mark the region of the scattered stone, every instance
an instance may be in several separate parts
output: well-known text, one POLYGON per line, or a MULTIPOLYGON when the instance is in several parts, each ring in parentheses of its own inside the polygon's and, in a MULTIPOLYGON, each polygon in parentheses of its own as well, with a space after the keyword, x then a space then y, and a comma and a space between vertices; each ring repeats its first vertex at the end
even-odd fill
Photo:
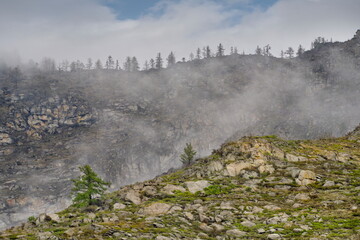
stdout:
POLYGON ((215 162, 211 162, 208 167, 208 170, 210 173, 223 170, 224 167, 223 166, 221 162, 219 161, 213 161, 215 162))
POLYGON ((226 231, 226 235, 228 235, 234 237, 244 237, 246 234, 246 232, 238 230, 239 229, 234 229, 226 231))
POLYGON ((174 194, 174 190, 175 191, 185 192, 186 190, 185 188, 180 186, 169 184, 168 184, 162 189, 162 193, 163 192, 169 195, 173 195, 174 194))
POLYGON ((298 193, 294 198, 297 200, 306 201, 311 199, 309 195, 305 193, 298 193))
POLYGON ((223 231, 225 228, 225 227, 219 224, 214 223, 210 226, 215 230, 213 231, 219 232, 223 231))
POLYGON ((258 168, 258 169, 260 173, 260 174, 265 173, 269 173, 271 174, 275 172, 275 170, 273 166, 271 165, 263 165, 258 168))
POLYGON ((125 209, 126 207, 127 206, 121 203, 116 203, 113 205, 113 209, 116 210, 125 209))
POLYGON ((191 221, 195 220, 194 219, 194 218, 193 214, 189 212, 185 212, 184 214, 187 219, 191 221))
POLYGON ((157 240, 171 240, 171 238, 163 236, 159 235, 161 236, 158 236, 154 239, 157 240))
POLYGON ((299 162, 306 161, 309 160, 305 157, 301 156, 296 156, 292 154, 287 153, 286 155, 286 159, 290 162, 299 162))
POLYGON ((145 186, 142 190, 146 196, 150 196, 151 197, 156 195, 157 193, 157 189, 153 186, 145 186))
POLYGON ((250 221, 246 220, 242 222, 241 221, 241 225, 246 227, 250 227, 248 228, 256 226, 256 224, 250 221))
POLYGON ((191 193, 195 193, 199 191, 203 191, 203 189, 209 186, 210 186, 209 182, 205 180, 202 180, 198 181, 193 181, 185 182, 186 185, 188 189, 191 193))
POLYGON ((152 204, 146 207, 144 207, 143 212, 146 215, 154 216, 161 215, 166 213, 170 210, 171 206, 171 205, 164 203, 152 203, 152 204))
POLYGON ((137 191, 131 189, 126 193, 125 198, 125 200, 130 201, 135 204, 137 205, 141 204, 141 202, 140 193, 137 191))
POLYGON ((331 187, 335 185, 335 182, 334 181, 326 180, 323 186, 324 187, 331 187))
POLYGON ((281 208, 275 205, 267 205, 263 207, 266 209, 272 211, 280 210, 281 208))
POLYGON ((200 223, 199 228, 205 232, 213 232, 214 229, 206 224, 207 223, 200 223))
POLYGON ((272 240, 281 239, 281 236, 278 234, 269 234, 267 237, 267 238, 272 240))
POLYGON ((300 185, 304 185, 303 186, 311 184, 316 182, 316 174, 313 172, 309 170, 301 170, 297 179, 296 178, 296 182, 300 185))

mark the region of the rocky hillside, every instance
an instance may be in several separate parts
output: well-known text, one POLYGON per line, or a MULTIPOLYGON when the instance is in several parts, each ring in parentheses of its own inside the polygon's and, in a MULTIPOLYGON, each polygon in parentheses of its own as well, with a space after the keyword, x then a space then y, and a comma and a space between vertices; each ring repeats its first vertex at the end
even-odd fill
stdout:
POLYGON ((358 239, 360 235, 360 211, 359 207, 360 183, 360 141, 358 128, 346 137, 314 140, 285 141, 274 136, 256 137, 244 137, 237 141, 227 143, 207 157, 198 159, 190 166, 155 178, 151 180, 123 187, 119 190, 106 195, 101 206, 94 206, 83 209, 71 207, 56 214, 44 213, 37 217, 31 217, 28 222, 0 233, 0 237, 7 239, 146 239, 168 240, 173 239, 334 239, 358 239))
POLYGON ((86 70, 71 72, 43 72, 38 69, 0 69, 0 229, 15 225, 31 216, 44 212, 53 212, 68 206, 71 181, 78 173, 78 165, 89 164, 107 180, 113 183, 113 189, 139 181, 150 179, 171 168, 180 166, 179 155, 187 142, 191 142, 201 156, 206 156, 228 139, 236 140, 246 135, 277 135, 286 139, 311 139, 330 136, 343 136, 357 125, 360 118, 358 103, 360 99, 360 74, 359 67, 360 31, 352 40, 341 42, 320 44, 299 58, 283 59, 266 56, 237 54, 178 63, 166 69, 135 72, 108 70, 86 70))

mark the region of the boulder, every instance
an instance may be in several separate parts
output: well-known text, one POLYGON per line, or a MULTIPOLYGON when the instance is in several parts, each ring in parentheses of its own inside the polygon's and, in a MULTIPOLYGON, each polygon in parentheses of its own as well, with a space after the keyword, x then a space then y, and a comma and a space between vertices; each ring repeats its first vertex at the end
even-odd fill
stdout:
POLYGON ((185 188, 180 186, 169 184, 168 184, 162 189, 162 193, 163 192, 169 195, 173 195, 174 194, 174 190, 175 191, 185 192, 186 190, 185 188))
POLYGON ((215 162, 211 162, 208 167, 208 170, 210 173, 223 170, 223 166, 221 162, 219 161, 213 161, 215 162))
POLYGON ((273 166, 271 165, 263 165, 258 168, 258 169, 261 174, 264 173, 269 173, 271 174, 275 172, 275 170, 273 166))
POLYGON ((209 186, 210 186, 209 182, 205 180, 202 180, 198 181, 193 181, 185 182, 186 185, 188 189, 191 193, 195 193, 199 191, 203 191, 203 189, 209 186))
POLYGON ((140 193, 137 191, 131 189, 126 193, 125 198, 125 200, 129 201, 137 205, 141 204, 141 202, 140 193))
POLYGON ((161 215, 166 213, 170 210, 171 206, 171 205, 164 203, 152 203, 151 205, 144 207, 143 212, 145 215, 154 216, 161 215))
POLYGON ((314 183, 315 183, 316 179, 316 174, 313 172, 309 170, 301 170, 299 173, 298 178, 296 180, 297 184, 302 185, 308 185, 314 183))
POLYGON ((12 144, 13 142, 13 141, 10 136, 9 134, 5 133, 0 133, 0 145, 5 145, 12 144))
POLYGON ((113 209, 116 210, 118 210, 126 208, 126 205, 125 205, 121 203, 116 203, 113 205, 113 209))
POLYGON ((249 163, 243 162, 241 163, 232 163, 227 165, 226 168, 226 175, 231 176, 235 176, 240 175, 241 170, 243 170, 251 167, 251 164, 249 163))
POLYGON ((241 231, 237 229, 233 229, 226 231, 226 235, 228 235, 234 237, 239 237, 237 238, 244 237, 246 234, 246 232, 241 231))
POLYGON ((286 155, 286 159, 290 162, 300 162, 309 160, 307 158, 302 156, 298 156, 291 154, 287 153, 286 155))

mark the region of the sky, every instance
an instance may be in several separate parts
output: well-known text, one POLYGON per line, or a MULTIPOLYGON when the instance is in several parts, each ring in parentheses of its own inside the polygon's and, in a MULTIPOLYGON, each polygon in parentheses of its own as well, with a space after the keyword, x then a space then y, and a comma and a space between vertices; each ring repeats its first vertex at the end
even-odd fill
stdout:
POLYGON ((360 27, 360 0, 354 0, 75 0, 0 0, 0 58, 5 58, 9 63, 21 60, 25 62, 31 59, 39 62, 44 57, 54 58, 58 62, 66 59, 70 61, 78 59, 85 62, 87 58, 104 60, 110 55, 121 62, 128 56, 136 56, 141 63, 155 57, 159 51, 165 58, 172 50, 179 61, 183 56, 188 60, 190 52, 195 52, 197 48, 209 45, 213 51, 220 42, 225 46, 225 53, 229 53, 230 46, 236 46, 240 52, 253 54, 257 45, 262 47, 268 44, 272 47, 271 52, 275 55, 279 55, 280 51, 289 47, 297 48, 301 43, 307 50, 316 37, 321 36, 334 41, 344 41, 350 39, 360 27))

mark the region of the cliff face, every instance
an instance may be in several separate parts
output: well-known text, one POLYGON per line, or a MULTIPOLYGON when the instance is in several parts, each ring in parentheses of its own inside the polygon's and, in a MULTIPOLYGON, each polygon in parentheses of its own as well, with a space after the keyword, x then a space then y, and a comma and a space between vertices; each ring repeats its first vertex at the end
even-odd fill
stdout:
POLYGON ((317 140, 287 141, 272 136, 264 137, 246 137, 236 141, 227 143, 207 157, 196 160, 193 165, 155 178, 151 180, 123 187, 105 197, 102 204, 84 209, 71 207, 56 214, 44 214, 30 219, 27 223, 3 232, 0 236, 4 238, 21 239, 154 239, 162 240, 179 239, 342 239, 355 239, 359 237, 360 224, 358 200, 360 177, 358 168, 360 164, 360 139, 353 134, 351 138, 347 137, 317 140))
POLYGON ((288 139, 311 139, 328 136, 342 136, 357 125, 360 114, 357 104, 360 100, 358 33, 353 39, 343 43, 327 43, 305 53, 302 57, 293 59, 278 59, 273 57, 235 54, 230 56, 198 60, 186 63, 178 63, 167 69, 133 73, 121 71, 91 71, 44 73, 35 71, 24 72, 22 76, 0 71, 0 176, 0 228, 15 224, 29 216, 45 212, 52 212, 69 204, 70 179, 78 174, 77 165, 89 164, 107 180, 113 183, 113 189, 123 185, 152 178, 168 169, 180 166, 179 156, 187 142, 191 142, 201 156, 205 156, 229 138, 236 140, 245 135, 268 135, 275 134, 288 139))

